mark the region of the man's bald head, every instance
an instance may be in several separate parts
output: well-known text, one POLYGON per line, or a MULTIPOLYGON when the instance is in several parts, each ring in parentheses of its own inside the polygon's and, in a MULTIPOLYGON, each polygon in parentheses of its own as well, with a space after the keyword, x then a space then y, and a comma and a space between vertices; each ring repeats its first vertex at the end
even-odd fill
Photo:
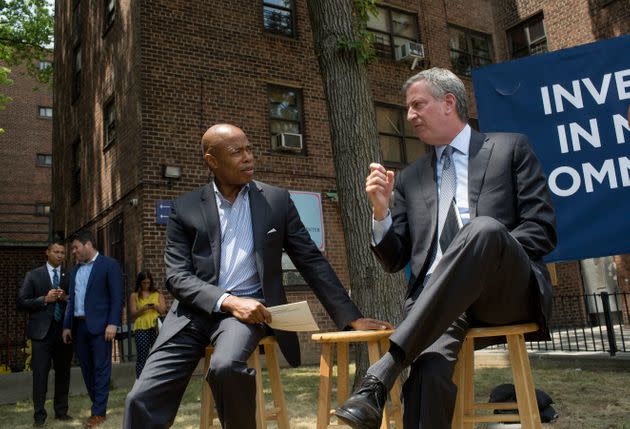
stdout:
POLYGON ((204 155, 208 153, 213 153, 215 148, 219 145, 227 143, 239 138, 245 137, 244 132, 239 128, 230 124, 215 124, 206 131, 203 136, 201 142, 204 155))

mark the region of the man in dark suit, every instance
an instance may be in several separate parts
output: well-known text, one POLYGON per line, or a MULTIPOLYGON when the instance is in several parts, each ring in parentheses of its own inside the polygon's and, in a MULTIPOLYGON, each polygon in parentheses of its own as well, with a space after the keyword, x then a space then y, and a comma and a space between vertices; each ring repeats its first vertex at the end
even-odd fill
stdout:
POLYGON ((123 303, 123 279, 121 267, 116 260, 100 254, 96 249, 94 236, 88 231, 80 231, 72 237, 72 253, 78 263, 70 274, 70 284, 68 302, 64 323, 63 339, 67 343, 73 342, 86 387, 92 403, 91 415, 85 423, 85 427, 96 427, 105 422, 111 372, 112 342, 121 323, 121 314, 123 303))
POLYGON ((460 79, 448 70, 433 68, 411 77, 404 86, 408 111, 407 118, 422 141, 433 147, 427 154, 401 172, 394 182, 394 173, 374 162, 366 182, 366 191, 373 208, 373 249, 386 272, 395 272, 410 264, 411 272, 405 304, 406 316, 390 339, 390 351, 369 369, 360 387, 337 411, 338 416, 355 428, 377 428, 381 419, 384 397, 404 367, 410 366, 410 375, 403 388, 405 428, 450 428, 457 389, 451 381, 457 356, 469 325, 500 325, 526 321, 540 322, 541 335, 546 335, 546 321, 550 316, 552 292, 548 273, 542 258, 556 245, 555 218, 544 175, 524 135, 503 133, 481 134, 469 128, 466 91, 460 79), (389 212, 389 201, 393 190, 395 203, 389 212))
MULTIPOLYGON (((167 287, 175 299, 140 377, 127 397, 124 421, 124 428, 166 428, 172 424, 189 379, 207 345, 212 344, 214 348, 207 379, 212 389, 219 417, 225 429, 249 429, 255 427, 255 373, 245 363, 259 341, 269 330, 265 323, 272 320, 266 307, 288 303, 282 283, 281 257, 284 249, 315 293, 339 329, 381 329, 389 327, 388 323, 362 317, 326 260, 313 242, 301 221, 287 190, 253 180, 254 164, 251 145, 243 131, 233 125, 219 124, 207 130, 202 139, 204 160, 213 172, 214 181, 177 199, 174 203, 168 225, 165 255, 167 287)), ((291 365, 296 366, 300 363, 299 343, 295 332, 275 331, 275 335, 283 354, 291 365)))
POLYGON ((55 373, 54 403, 55 419, 65 421, 73 419, 68 415, 68 398, 72 352, 72 347, 62 342, 63 317, 66 305, 68 286, 66 272, 61 266, 65 256, 65 248, 62 241, 50 242, 46 251, 47 263, 27 273, 18 295, 18 307, 29 313, 27 332, 32 344, 31 367, 33 374, 34 427, 44 426, 47 415, 45 404, 49 373, 52 363, 55 373))

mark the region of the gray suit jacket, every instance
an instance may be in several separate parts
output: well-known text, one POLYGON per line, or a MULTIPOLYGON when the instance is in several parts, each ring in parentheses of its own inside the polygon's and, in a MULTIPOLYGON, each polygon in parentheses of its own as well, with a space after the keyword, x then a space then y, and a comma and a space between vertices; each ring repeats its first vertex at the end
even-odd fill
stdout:
MULTIPOLYGON (((521 245, 529 257, 531 270, 539 291, 540 317, 539 321, 546 332, 546 321, 551 316, 552 290, 548 272, 542 258, 556 246, 555 216, 542 168, 523 134, 499 133, 482 134, 472 130, 469 153, 468 180, 469 205, 471 219, 478 216, 489 216, 501 222, 521 245)), ((387 272, 396 272, 410 262, 411 272, 407 297, 411 296, 422 283, 429 266, 430 253, 437 222, 437 192, 435 151, 431 151, 401 172, 395 181, 395 202, 392 212, 393 225, 379 244, 373 249, 387 272)))
MULTIPOLYGON (((45 304, 45 296, 52 287, 52 283, 47 268, 45 264, 28 272, 18 293, 18 308, 28 312, 29 316, 27 330, 27 334, 30 339, 37 340, 43 339, 47 333, 54 318, 54 304, 45 304)), ((68 294, 68 278, 64 269, 60 269, 60 287, 68 294)), ((65 311, 66 307, 66 302, 59 301, 62 307, 62 315, 65 311)))
MULTIPOLYGON (((283 247, 299 271, 315 293, 337 326, 342 330, 352 321, 363 316, 351 300, 333 270, 311 239, 300 218, 287 190, 252 180, 249 187, 249 195, 256 262, 267 307, 283 304, 287 301, 282 281, 281 257, 283 247)), ((165 342, 193 320, 202 326, 213 316, 213 309, 224 291, 217 286, 221 251, 219 217, 212 182, 178 198, 174 203, 167 227, 167 240, 165 254, 167 288, 175 298, 154 348, 165 342)), ((276 336, 281 350, 289 363, 296 366, 300 363, 299 346, 296 333, 277 331, 276 336)))

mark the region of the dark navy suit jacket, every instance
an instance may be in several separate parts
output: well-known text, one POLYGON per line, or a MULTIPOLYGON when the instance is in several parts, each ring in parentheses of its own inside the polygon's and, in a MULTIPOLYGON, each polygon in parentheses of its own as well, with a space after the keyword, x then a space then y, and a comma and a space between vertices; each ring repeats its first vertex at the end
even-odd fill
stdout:
MULTIPOLYGON (((123 277, 120 265, 115 259, 99 254, 94 262, 87 286, 84 304, 86 323, 89 332, 94 335, 104 332, 107 325, 121 326, 121 314, 124 300, 123 293, 123 277)), ((64 329, 71 329, 74 315, 75 297, 75 280, 77 271, 80 265, 76 265, 70 275, 70 280, 69 294, 64 322, 64 329)))

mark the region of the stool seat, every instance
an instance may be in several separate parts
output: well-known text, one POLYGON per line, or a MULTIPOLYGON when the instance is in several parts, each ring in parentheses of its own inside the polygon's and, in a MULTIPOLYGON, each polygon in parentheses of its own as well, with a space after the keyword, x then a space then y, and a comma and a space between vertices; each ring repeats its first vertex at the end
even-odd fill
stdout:
MULTIPOLYGON (((337 401, 339 405, 343 404, 349 395, 349 343, 367 342, 369 363, 374 364, 388 348, 389 343, 388 338, 394 330, 381 330, 379 331, 342 331, 311 334, 312 340, 321 344, 320 365, 320 380, 317 422, 317 429, 324 429, 335 425, 330 425, 330 417, 335 414, 331 407, 331 383, 333 367, 333 347, 337 348, 337 401)), ((396 427, 402 429, 402 408, 400 398, 400 382, 398 379, 390 392, 390 404, 385 409, 381 429, 390 428, 390 417, 394 420, 396 427)))
MULTIPOLYGON (((252 354, 248 360, 248 366, 255 369, 256 395, 256 429, 262 429, 267 427, 267 421, 276 421, 278 429, 289 429, 289 421, 288 412, 282 388, 277 350, 277 342, 275 336, 267 336, 262 338, 252 354), (266 409, 263 387, 262 372, 259 348, 263 346, 274 405, 272 409, 266 409)), ((200 419, 200 429, 220 429, 221 425, 214 425, 214 421, 217 416, 211 389, 205 378, 209 368, 213 347, 208 345, 205 350, 204 373, 204 379, 202 383, 202 391, 200 419)))
POLYGON ((524 334, 539 331, 539 326, 535 323, 477 328, 470 328, 467 332, 465 340, 459 353, 452 381, 457 385, 457 396, 452 425, 452 429, 473 429, 474 423, 491 422, 521 422, 522 429, 541 429, 541 422, 524 338, 524 334), (476 338, 499 337, 506 336, 509 357, 516 394, 517 402, 503 403, 477 403, 474 399, 474 342, 476 338), (477 411, 507 410, 518 409, 518 414, 477 414, 477 411))

